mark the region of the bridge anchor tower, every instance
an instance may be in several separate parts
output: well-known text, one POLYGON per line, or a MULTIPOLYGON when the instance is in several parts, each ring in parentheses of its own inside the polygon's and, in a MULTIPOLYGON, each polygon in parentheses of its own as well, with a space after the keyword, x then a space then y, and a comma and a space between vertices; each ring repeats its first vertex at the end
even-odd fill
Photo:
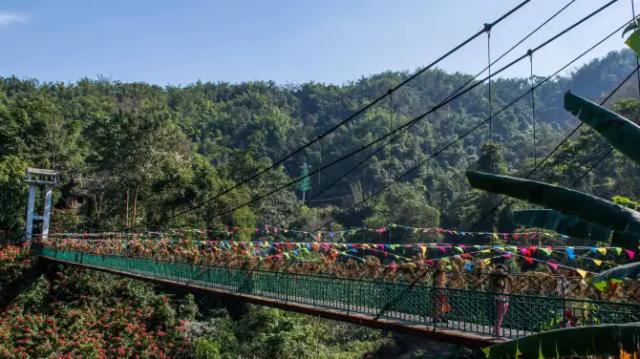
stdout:
POLYGON ((28 203, 26 217, 25 240, 31 242, 33 235, 33 227, 34 221, 42 221, 41 231, 41 235, 44 240, 48 236, 52 205, 52 190, 59 185, 59 174, 57 171, 33 168, 27 168, 27 172, 24 180, 29 184, 28 203), (44 188, 44 207, 42 215, 35 214, 36 194, 38 185, 44 188))

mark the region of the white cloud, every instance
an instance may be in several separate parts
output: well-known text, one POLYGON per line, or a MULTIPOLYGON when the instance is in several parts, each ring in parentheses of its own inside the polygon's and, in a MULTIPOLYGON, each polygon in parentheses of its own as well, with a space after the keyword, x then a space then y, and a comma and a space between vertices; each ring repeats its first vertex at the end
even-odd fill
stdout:
POLYGON ((7 26, 16 23, 22 23, 27 21, 28 20, 28 16, 26 15, 17 13, 0 11, 0 27, 7 26))

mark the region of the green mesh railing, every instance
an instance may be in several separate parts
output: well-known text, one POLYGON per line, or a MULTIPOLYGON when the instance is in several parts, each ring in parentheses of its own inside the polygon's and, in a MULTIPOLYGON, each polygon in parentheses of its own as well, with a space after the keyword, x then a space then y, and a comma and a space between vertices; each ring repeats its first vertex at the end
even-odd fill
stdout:
POLYGON ((509 308, 498 331, 494 329, 496 318, 496 295, 491 293, 454 289, 439 290, 420 283, 405 294, 409 284, 367 280, 358 280, 319 276, 194 265, 189 263, 163 262, 147 259, 62 251, 44 247, 39 254, 45 257, 184 283, 252 295, 352 313, 376 316, 387 303, 394 303, 380 316, 380 320, 399 320, 410 323, 501 337, 515 338, 546 330, 569 326, 634 322, 640 321, 640 305, 623 303, 583 300, 555 297, 541 297, 522 295, 507 295, 509 308), (432 320, 434 298, 444 293, 452 310, 445 315, 445 320, 440 322, 432 320))

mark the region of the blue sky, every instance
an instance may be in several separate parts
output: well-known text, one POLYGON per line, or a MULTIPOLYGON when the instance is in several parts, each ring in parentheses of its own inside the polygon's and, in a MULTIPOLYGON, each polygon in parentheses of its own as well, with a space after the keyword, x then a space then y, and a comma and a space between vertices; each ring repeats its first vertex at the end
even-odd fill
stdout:
MULTIPOLYGON (((512 7, 521 0, 278 0, 177 1, 149 0, 61 0, 55 1, 3 0, 0 5, 0 76, 15 76, 49 81, 75 81, 83 77, 95 78, 99 76, 121 81, 144 81, 162 85, 187 84, 196 81, 222 81, 273 80, 281 84, 315 81, 340 84, 387 70, 413 70, 426 64, 512 7)), ((535 56, 534 65, 536 73, 543 75, 551 72, 631 17, 630 0, 620 0, 607 10, 535 56)), ((500 54, 569 0, 532 0, 529 4, 492 30, 492 54, 500 54)), ((516 51, 510 58, 520 55, 607 1, 603 0, 576 0, 564 13, 516 51)), ((486 39, 484 37, 440 64, 444 70, 474 73, 486 66, 486 39)), ((593 58, 624 47, 622 37, 615 36, 587 58, 593 58)), ((530 68, 527 61, 504 74, 510 76, 527 75, 530 68)))

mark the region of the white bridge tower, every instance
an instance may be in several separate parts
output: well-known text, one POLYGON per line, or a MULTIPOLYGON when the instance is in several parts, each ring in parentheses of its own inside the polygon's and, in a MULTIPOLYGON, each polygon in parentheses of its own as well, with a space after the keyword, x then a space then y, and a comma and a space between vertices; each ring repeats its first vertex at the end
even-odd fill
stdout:
POLYGON ((57 171, 32 168, 28 168, 26 173, 25 180, 29 185, 28 202, 26 218, 25 240, 28 241, 32 240, 33 234, 33 225, 34 221, 42 221, 41 232, 43 240, 48 236, 52 205, 52 190, 59 185, 59 174, 57 171), (44 188, 44 208, 42 216, 35 214, 36 186, 40 186, 44 188))

